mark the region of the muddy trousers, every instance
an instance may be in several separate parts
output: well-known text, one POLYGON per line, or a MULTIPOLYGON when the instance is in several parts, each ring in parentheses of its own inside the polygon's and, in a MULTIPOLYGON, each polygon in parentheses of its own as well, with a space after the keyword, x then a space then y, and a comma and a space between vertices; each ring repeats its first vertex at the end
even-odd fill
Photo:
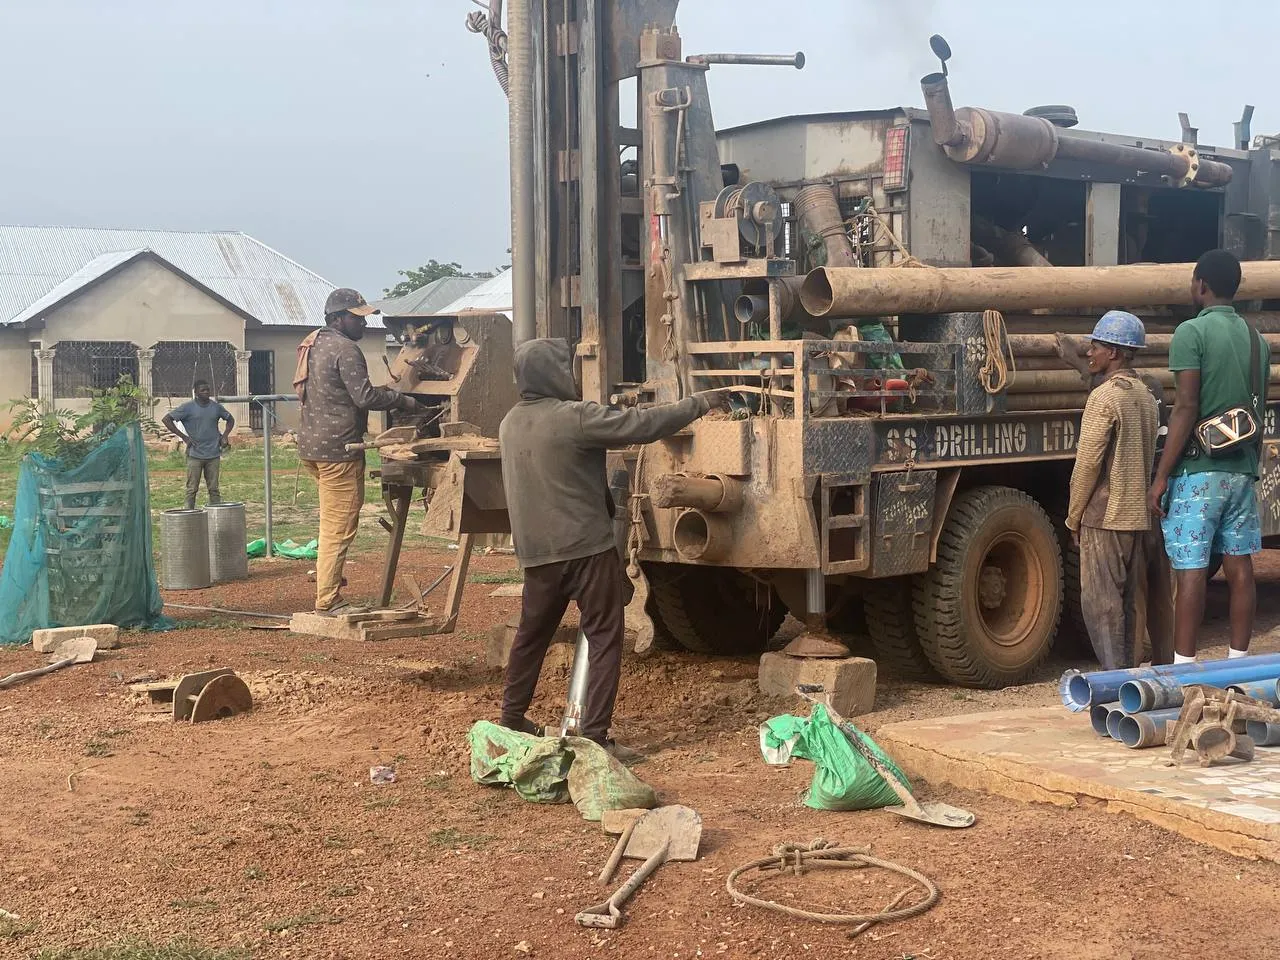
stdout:
POLYGON ((1149 571, 1146 562, 1147 531, 1118 531, 1080 526, 1081 608, 1093 649, 1104 670, 1123 669, 1136 666, 1143 627, 1146 621, 1145 610, 1149 571))
POLYGON ((338 602, 346 556, 358 530, 360 511, 364 501, 364 462, 362 458, 354 461, 331 462, 303 460, 302 464, 307 473, 317 480, 319 508, 318 556, 316 570, 316 610, 328 610, 338 602))
POLYGON ((624 636, 625 576, 616 551, 612 549, 586 558, 525 568, 521 619, 509 657, 502 708, 502 726, 522 730, 548 648, 571 600, 577 603, 580 613, 580 626, 589 643, 589 675, 586 707, 582 722, 582 735, 601 743, 607 739, 619 683, 624 636))
POLYGON ((221 503, 219 484, 220 470, 220 458, 205 460, 188 457, 187 462, 185 493, 186 499, 185 504, 187 509, 195 509, 197 495, 201 478, 204 478, 209 504, 221 503))

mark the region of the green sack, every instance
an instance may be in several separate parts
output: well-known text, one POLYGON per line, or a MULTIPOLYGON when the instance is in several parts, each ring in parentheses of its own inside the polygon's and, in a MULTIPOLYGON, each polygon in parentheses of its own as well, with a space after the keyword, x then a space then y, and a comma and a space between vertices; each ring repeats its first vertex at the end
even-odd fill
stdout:
MULTIPOLYGON (((318 540, 314 539, 304 545, 299 545, 290 538, 282 542, 274 543, 273 555, 291 559, 302 559, 313 560, 318 558, 318 540)), ((251 558, 261 558, 266 555, 265 544, 265 538, 259 538, 246 545, 247 556, 251 558)))
POLYGON ((485 785, 510 786, 526 801, 541 803, 564 803, 572 800, 585 820, 599 821, 604 810, 639 808, 649 809, 657 805, 656 794, 650 786, 637 778, 595 742, 582 738, 539 737, 515 731, 487 721, 477 721, 467 735, 471 751, 471 775, 476 782, 485 785))
MULTIPOLYGON (((855 810, 879 808, 899 803, 897 795, 865 758, 856 750, 822 705, 815 703, 808 718, 784 715, 770 719, 760 726, 761 749, 766 761, 773 764, 784 764, 793 756, 813 760, 816 770, 803 802, 810 808, 826 810, 855 810)), ((910 790, 910 783, 900 770, 872 739, 854 728, 857 735, 876 757, 910 790)))

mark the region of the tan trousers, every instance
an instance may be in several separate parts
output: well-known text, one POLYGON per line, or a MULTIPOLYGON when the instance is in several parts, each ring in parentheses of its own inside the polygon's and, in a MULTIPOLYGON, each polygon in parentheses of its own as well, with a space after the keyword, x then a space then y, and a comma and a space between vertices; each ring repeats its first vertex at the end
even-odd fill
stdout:
POLYGON ((318 481, 319 513, 319 539, 316 575, 316 610, 328 610, 338 602, 345 560, 358 529, 360 511, 364 501, 364 460, 338 462, 302 461, 303 468, 318 481))

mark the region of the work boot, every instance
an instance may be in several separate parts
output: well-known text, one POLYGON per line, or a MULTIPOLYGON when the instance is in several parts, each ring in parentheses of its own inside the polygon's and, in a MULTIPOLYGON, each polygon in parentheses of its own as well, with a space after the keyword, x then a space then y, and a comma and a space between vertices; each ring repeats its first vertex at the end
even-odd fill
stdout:
POLYGON ((498 724, 514 731, 538 737, 542 737, 546 736, 545 728, 534 723, 526 718, 522 717, 519 723, 510 725, 502 723, 500 720, 498 724))
POLYGON ((613 758, 626 765, 631 765, 643 762, 646 758, 643 753, 620 744, 610 737, 604 741, 601 745, 613 758))
POLYGON ((331 608, 321 609, 317 608, 314 612, 317 615, 327 617, 335 617, 343 615, 367 612, 368 608, 367 605, 354 604, 340 597, 331 608))

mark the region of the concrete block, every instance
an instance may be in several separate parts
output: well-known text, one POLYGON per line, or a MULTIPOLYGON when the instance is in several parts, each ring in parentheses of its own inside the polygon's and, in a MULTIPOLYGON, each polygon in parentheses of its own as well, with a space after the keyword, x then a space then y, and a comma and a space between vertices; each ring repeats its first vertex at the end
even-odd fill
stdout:
POLYGON ((798 658, 775 652, 768 652, 761 657, 758 678, 759 689, 767 696, 795 696, 795 687, 801 683, 821 684, 829 695, 832 708, 846 718, 873 710, 876 678, 876 663, 872 660, 859 657, 840 659, 810 659, 798 658))
MULTIPOLYGON (((493 668, 505 669, 508 663, 511 649, 519 623, 519 615, 514 615, 503 623, 494 625, 490 630, 486 645, 486 663, 493 668)), ((570 625, 561 625, 552 640, 553 650, 555 645, 568 644, 571 649, 577 638, 577 627, 570 625)), ((572 659, 572 651, 567 657, 571 665, 572 659)), ((550 650, 547 659, 552 659, 550 650)))
POLYGON ((35 630, 32 637, 33 648, 36 652, 47 653, 53 652, 61 641, 85 636, 96 639, 99 650, 119 648, 120 644, 118 626, 111 624, 95 624, 97 625, 75 626, 35 630))

